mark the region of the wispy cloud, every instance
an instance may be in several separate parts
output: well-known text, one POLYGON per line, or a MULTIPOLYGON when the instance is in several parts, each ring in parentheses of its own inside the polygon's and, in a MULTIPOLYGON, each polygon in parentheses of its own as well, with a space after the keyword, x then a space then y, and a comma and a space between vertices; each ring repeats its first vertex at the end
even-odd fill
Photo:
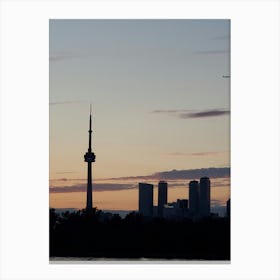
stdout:
POLYGON ((230 168, 226 167, 227 168, 204 168, 200 169, 182 170, 173 170, 171 171, 161 172, 153 174, 154 177, 158 177, 158 178, 166 180, 183 179, 193 179, 200 178, 204 176, 208 176, 210 178, 216 178, 229 177, 230 175, 230 168))
POLYGON ((175 153, 171 153, 163 154, 163 156, 174 157, 195 157, 212 156, 220 156, 226 153, 227 152, 201 152, 193 153, 189 153, 173 152, 175 153))
MULTIPOLYGON (((157 187, 158 181, 163 180, 167 180, 169 188, 184 187, 189 187, 189 181, 195 179, 200 180, 198 179, 204 176, 208 176, 210 178, 212 187, 223 187, 229 185, 230 168, 203 168, 205 169, 181 170, 174 170, 162 172, 155 173, 151 175, 145 176, 126 177, 116 178, 110 178, 103 181, 110 180, 115 182, 107 183, 98 183, 100 182, 93 183, 93 191, 97 192, 112 191, 129 190, 138 188, 138 183, 142 181, 147 181, 157 187), (123 183, 118 183, 121 181, 123 183)), ((86 192, 87 186, 86 184, 81 182, 86 182, 86 179, 71 179, 65 181, 66 185, 62 185, 58 186, 55 181, 59 181, 63 183, 64 178, 51 180, 50 181, 49 193, 63 193, 86 192), (79 182, 75 181, 79 180, 79 182)))
POLYGON ((82 103, 86 101, 80 100, 78 101, 54 101, 49 103, 50 106, 59 105, 69 104, 76 103, 82 103))
MULTIPOLYGON (((138 188, 138 183, 140 182, 147 181, 153 184, 156 188, 158 181, 163 180, 167 180, 169 187, 188 187, 189 181, 194 179, 199 180, 202 176, 207 176, 210 178, 212 187, 223 187, 229 185, 230 173, 230 167, 225 167, 217 168, 211 167, 209 168, 196 169, 180 170, 175 170, 158 172, 150 175, 138 176, 132 176, 112 178, 95 179, 93 183, 93 190, 96 192, 109 191, 113 191, 126 190, 138 188)), ((70 179, 62 178, 58 178, 56 179, 50 179, 50 187, 49 189, 50 193, 65 193, 82 192, 86 192, 86 178, 75 179, 77 178, 70 179)))
POLYGON ((65 52, 53 52, 49 54, 49 60, 52 61, 59 61, 72 59, 81 58, 88 56, 88 54, 84 53, 65 52))
POLYGON ((51 193, 61 193, 78 192, 85 192, 86 190, 86 185, 84 184, 85 185, 80 185, 66 186, 56 187, 50 186, 49 191, 51 193))
MULTIPOLYGON (((133 184, 118 184, 114 183, 116 184, 93 184, 93 191, 97 191, 99 192, 106 191, 110 191, 123 190, 132 189, 137 187, 137 185, 133 184)), ((50 186, 50 193, 60 193, 79 192, 85 192, 87 187, 86 184, 79 184, 81 185, 63 186, 57 187, 50 186)))
MULTIPOLYGON (((120 184, 116 183, 108 184, 93 184, 93 191, 97 192, 108 191, 116 191, 134 189, 138 188, 138 181, 137 183, 127 184, 120 184)), ((86 184, 81 184, 81 185, 61 186, 50 186, 49 191, 51 193, 65 193, 82 192, 86 192, 87 188, 86 184)), ((169 181, 168 186, 171 187, 180 187, 184 186, 188 187, 188 182, 179 182, 171 183, 169 181)), ((157 184, 155 184, 156 188, 157 184)))
POLYGON ((194 111, 192 110, 182 109, 178 109, 176 110, 155 110, 151 112, 154 113, 159 113, 172 114, 176 113, 189 112, 194 111))
POLYGON ((187 113, 180 113, 178 116, 178 117, 183 119, 196 118, 202 118, 213 117, 227 115, 231 112, 229 110, 221 109, 214 109, 212 110, 207 110, 195 112, 187 113))
POLYGON ((106 180, 173 180, 190 179, 194 179, 199 178, 205 176, 207 176, 211 178, 225 178, 230 177, 230 169, 229 167, 225 167, 217 168, 211 167, 213 168, 192 169, 186 170, 176 170, 176 169, 169 171, 158 172, 150 175, 142 176, 135 176, 123 177, 113 178, 103 179, 106 180))
POLYGON ((152 111, 152 113, 165 114, 173 116, 178 118, 185 119, 201 118, 214 117, 226 115, 227 115, 231 112, 227 109, 222 108, 218 108, 216 109, 196 110, 181 109, 175 110, 156 110, 152 111))

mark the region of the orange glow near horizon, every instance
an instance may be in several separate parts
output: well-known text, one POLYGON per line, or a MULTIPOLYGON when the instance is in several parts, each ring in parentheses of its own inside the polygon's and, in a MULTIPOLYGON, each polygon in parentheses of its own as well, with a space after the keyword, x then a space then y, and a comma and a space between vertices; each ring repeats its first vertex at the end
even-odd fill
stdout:
MULTIPOLYGON (((138 187, 133 189, 124 190, 108 191, 101 191, 93 192, 93 206, 101 210, 103 209, 112 210, 138 210, 138 187)), ((86 192, 73 192, 71 193, 50 193, 50 207, 55 208, 74 208, 81 209, 85 208, 86 200, 86 192)), ((220 186, 218 187, 211 187, 211 201, 217 200, 221 205, 225 205, 226 201, 230 196, 230 186, 220 186)), ((185 187, 170 187, 168 190, 168 202, 172 202, 178 199, 188 199, 188 188, 184 186, 185 187)), ((154 187, 154 205, 157 205, 157 198, 158 192, 157 187, 154 187)))

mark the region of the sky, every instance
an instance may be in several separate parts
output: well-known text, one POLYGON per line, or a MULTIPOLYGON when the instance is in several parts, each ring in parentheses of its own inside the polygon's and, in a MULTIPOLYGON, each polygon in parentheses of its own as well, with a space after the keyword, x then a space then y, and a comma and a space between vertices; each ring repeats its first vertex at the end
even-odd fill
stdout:
POLYGON ((49 87, 50 161, 50 207, 72 207, 83 208, 85 204, 85 190, 87 166, 82 158, 88 147, 89 110, 91 102, 93 107, 93 150, 96 156, 96 161, 93 165, 93 204, 101 209, 137 209, 137 184, 141 181, 151 182, 156 186, 159 175, 169 171, 166 179, 169 184, 169 201, 188 197, 188 184, 191 179, 200 179, 195 172, 183 179, 177 174, 175 170, 195 170, 204 168, 203 175, 210 176, 212 205, 224 205, 230 194, 230 185, 229 172, 223 172, 230 167, 230 79, 222 77, 230 75, 230 20, 49 20, 49 87), (216 173, 213 179, 210 168, 216 168, 216 173))

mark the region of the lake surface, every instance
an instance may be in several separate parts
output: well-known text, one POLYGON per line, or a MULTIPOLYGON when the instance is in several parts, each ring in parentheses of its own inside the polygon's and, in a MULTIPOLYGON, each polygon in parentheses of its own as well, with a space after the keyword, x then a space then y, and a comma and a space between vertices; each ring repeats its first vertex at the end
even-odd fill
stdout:
POLYGON ((230 261, 216 261, 193 259, 195 260, 185 260, 175 259, 171 260, 165 259, 167 260, 161 259, 149 259, 145 258, 135 259, 124 259, 102 258, 93 258, 87 257, 89 258, 75 257, 50 257, 49 259, 49 263, 52 264, 99 264, 97 265, 104 264, 175 264, 173 263, 180 264, 230 264, 230 261))

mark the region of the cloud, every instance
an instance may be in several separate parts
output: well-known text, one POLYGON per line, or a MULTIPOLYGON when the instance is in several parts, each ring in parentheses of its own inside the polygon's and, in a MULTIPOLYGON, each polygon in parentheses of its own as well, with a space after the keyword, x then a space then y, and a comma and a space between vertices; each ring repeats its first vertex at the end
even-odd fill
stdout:
POLYGON ((155 110, 151 112, 154 113, 167 113, 167 114, 171 113, 171 114, 175 113, 190 112, 194 110, 181 109, 177 109, 179 110, 155 110))
MULTIPOLYGON (((140 176, 120 177, 116 178, 96 179, 96 181, 107 181, 105 180, 115 181, 112 183, 105 183, 93 182, 93 191, 99 192, 104 191, 111 191, 126 190, 138 188, 138 183, 142 181, 148 181, 156 186, 158 181, 163 180, 169 181, 168 182, 169 187, 179 187, 184 186, 188 187, 189 181, 195 179, 199 180, 202 176, 207 176, 211 179, 218 179, 211 182, 212 187, 220 187, 228 185, 228 180, 230 176, 230 167, 224 167, 222 168, 204 168, 200 169, 180 170, 174 170, 154 173, 154 174, 144 176, 140 176), (119 181, 125 182, 127 183, 118 183, 119 181)), ((81 182, 86 182, 86 179, 68 179, 62 178, 60 179, 50 179, 51 184, 49 189, 50 193, 61 193, 82 192, 86 192, 86 184, 81 182), (56 185, 57 181, 63 182, 67 182, 68 186, 60 186, 56 185), (70 185, 72 181, 73 185, 70 185)))
MULTIPOLYGON (((93 191, 97 191, 99 192, 104 191, 108 191, 123 190, 132 189, 137 187, 137 185, 133 184, 93 184, 93 191)), ((49 190, 50 192, 51 193, 62 193, 81 192, 85 192, 87 187, 87 185, 85 184, 79 184, 81 185, 63 186, 59 187, 55 186, 56 187, 50 186, 49 190)))
POLYGON ((187 170, 175 170, 175 169, 170 171, 158 172, 151 175, 141 176, 132 176, 128 177, 110 178, 105 180, 171 180, 192 179, 196 179, 200 178, 204 176, 208 176, 210 179, 213 178, 221 178, 230 177, 230 168, 228 167, 216 168, 212 167, 214 168, 191 169, 187 170))
POLYGON ((170 115, 179 118, 184 119, 203 118, 214 117, 226 115, 230 113, 231 112, 227 109, 221 108, 216 108, 216 109, 196 110, 181 109, 175 110, 155 110, 150 113, 165 114, 170 115))
POLYGON ((176 110, 155 110, 150 113, 161 114, 174 114, 188 112, 192 112, 195 110, 180 109, 176 110))
POLYGON ((219 156, 224 154, 227 152, 206 152, 190 153, 185 153, 173 152, 175 153, 170 153, 164 154, 164 156, 173 157, 192 157, 209 156, 219 156))
MULTIPOLYGON (((189 170, 189 172, 182 170, 181 171, 173 170, 173 171, 158 173, 149 176, 145 176, 145 179, 143 180, 143 176, 134 177, 135 181, 131 183, 112 183, 108 184, 100 183, 93 183, 93 191, 97 192, 108 191, 114 191, 135 189, 138 188, 138 183, 142 181, 149 181, 151 183, 156 187, 159 180, 167 180, 169 188, 178 187, 189 187, 189 181, 194 179, 199 180, 200 177, 206 176, 210 177, 211 183, 211 187, 223 187, 229 185, 229 170, 219 171, 204 171, 196 172, 189 170), (227 181, 220 181, 221 178, 218 176, 224 176, 227 181), (215 178, 217 180, 211 180, 215 178), (137 178, 141 177, 141 179, 137 178)), ((51 193, 63 193, 86 192, 87 187, 86 184, 74 184, 76 185, 60 186, 50 186, 49 191, 51 193)), ((119 178, 115 178, 115 181, 121 180, 122 182, 126 180, 119 178)), ((132 177, 124 177, 127 179, 132 177)))
POLYGON ((50 106, 59 105, 70 104, 75 103, 79 103, 86 102, 81 100, 79 101, 60 101, 50 102, 49 104, 50 106))
POLYGON ((69 52, 53 52, 49 54, 49 61, 59 61, 73 59, 77 58, 81 58, 85 56, 84 54, 73 53, 69 52))
POLYGON ((68 179, 66 178, 62 178, 58 179, 55 180, 59 181, 68 181, 68 179))
POLYGON ((51 193, 62 193, 79 192, 85 192, 86 190, 86 185, 73 185, 75 186, 70 186, 54 187, 50 186, 49 191, 51 193))
POLYGON ((231 112, 229 110, 221 109, 214 109, 212 110, 207 110, 195 112, 189 113, 180 113, 178 117, 183 119, 194 118, 202 118, 213 117, 225 115, 227 115, 231 112))
POLYGON ((162 179, 166 180, 183 179, 197 179, 206 176, 210 178, 216 178, 229 177, 230 175, 230 168, 226 167, 224 168, 204 168, 200 169, 182 170, 176 170, 161 172, 156 173, 152 176, 162 179))

